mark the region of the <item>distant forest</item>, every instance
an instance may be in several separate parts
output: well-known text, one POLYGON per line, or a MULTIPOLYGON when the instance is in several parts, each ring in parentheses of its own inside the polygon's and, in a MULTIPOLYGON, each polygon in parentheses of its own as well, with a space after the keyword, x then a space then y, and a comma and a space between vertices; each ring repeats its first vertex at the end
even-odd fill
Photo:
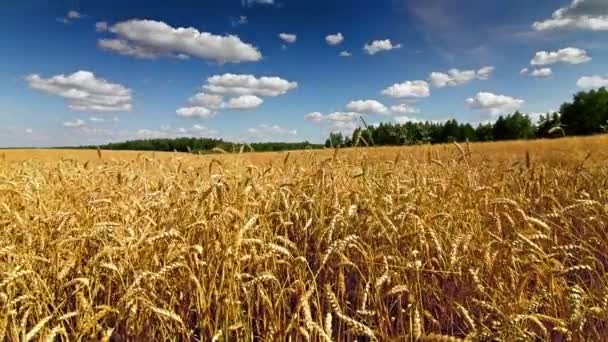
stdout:
POLYGON ((575 94, 572 102, 567 102, 561 105, 559 112, 549 113, 540 116, 538 123, 534 123, 527 115, 517 112, 504 116, 499 116, 495 122, 480 124, 475 127, 467 123, 460 123, 454 119, 443 122, 407 122, 402 124, 382 123, 376 126, 367 126, 362 118, 363 126, 354 130, 350 136, 332 132, 324 145, 301 142, 290 143, 274 142, 243 144, 210 138, 187 138, 135 140, 98 146, 84 146, 80 148, 96 148, 112 150, 173 151, 199 153, 254 151, 259 152, 310 149, 328 147, 375 146, 384 145, 408 145, 428 143, 434 144, 439 143, 471 141, 494 141, 541 138, 554 138, 568 136, 590 135, 608 132, 608 91, 604 88, 575 94))
POLYGON ((579 136, 603 133, 608 133, 608 91, 604 88, 584 92, 580 92, 573 96, 573 102, 567 102, 561 105, 559 111, 540 116, 538 123, 533 123, 529 116, 517 112, 504 116, 499 116, 496 121, 492 123, 480 124, 475 127, 467 123, 460 123, 454 119, 442 122, 407 122, 402 124, 382 123, 376 126, 364 126, 354 130, 351 136, 340 133, 331 133, 325 143, 325 147, 333 147, 369 145, 409 145, 423 143, 439 143, 471 141, 494 141, 541 138, 554 138, 566 136, 579 136))
POLYGON ((241 151, 248 152, 252 151, 261 152, 312 149, 324 148, 322 144, 312 144, 306 141, 289 143, 281 142, 275 142, 255 143, 247 144, 228 142, 221 139, 207 138, 194 138, 180 137, 182 138, 164 139, 152 139, 134 140, 97 146, 82 146, 78 148, 93 149, 98 147, 103 150, 127 150, 150 151, 171 151, 196 153, 237 152, 241 151))

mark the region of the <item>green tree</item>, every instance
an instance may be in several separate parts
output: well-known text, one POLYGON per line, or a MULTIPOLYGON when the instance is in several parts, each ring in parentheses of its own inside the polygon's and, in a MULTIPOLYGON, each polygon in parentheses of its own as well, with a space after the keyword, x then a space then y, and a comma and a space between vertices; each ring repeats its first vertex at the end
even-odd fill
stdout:
POLYGON ((605 87, 599 89, 586 92, 580 92, 575 95, 572 102, 565 103, 560 107, 561 121, 567 134, 570 135, 585 135, 603 132, 602 126, 608 121, 608 92, 605 87))

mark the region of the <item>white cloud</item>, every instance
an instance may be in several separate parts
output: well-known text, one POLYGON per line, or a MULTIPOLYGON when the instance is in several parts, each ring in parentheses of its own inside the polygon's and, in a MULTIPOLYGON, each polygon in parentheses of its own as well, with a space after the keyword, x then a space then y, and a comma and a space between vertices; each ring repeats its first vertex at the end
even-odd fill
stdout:
POLYGON ((276 1, 272 0, 242 0, 242 6, 245 7, 249 7, 256 4, 263 5, 274 5, 276 1))
POLYGON ((491 75, 495 69, 493 66, 487 66, 480 68, 477 72, 477 79, 481 80, 485 80, 489 79, 491 75))
POLYGON ((275 139, 282 140, 292 140, 297 134, 297 130, 293 129, 287 129, 282 127, 278 125, 273 125, 261 124, 256 127, 252 127, 247 130, 248 136, 246 140, 271 140, 275 139))
POLYGON ((419 113, 418 109, 410 105, 406 104, 401 104, 397 105, 394 105, 390 107, 391 112, 399 114, 412 114, 419 113))
POLYGON ((280 39, 287 43, 292 44, 296 42, 297 40, 297 35, 293 34, 285 33, 281 33, 278 35, 280 39))
POLYGON ((224 75, 215 75, 208 78, 207 83, 203 86, 204 92, 197 93, 189 99, 190 105, 180 108, 176 111, 179 116, 188 117, 197 117, 210 118, 215 116, 218 110, 224 109, 243 110, 247 110, 257 108, 262 105, 264 100, 259 97, 274 97, 286 94, 289 91, 297 88, 298 84, 295 82, 291 82, 278 77, 262 77, 258 78, 252 75, 222 74, 224 75), (226 102, 224 102, 224 96, 235 96, 226 102))
POLYGON ((85 124, 86 123, 82 120, 80 119, 76 119, 72 121, 67 121, 63 123, 63 126, 69 128, 80 128, 84 126, 85 124))
POLYGON ((397 98, 425 98, 430 96, 429 84, 425 81, 419 80, 414 81, 407 81, 399 84, 395 84, 383 90, 382 93, 383 95, 397 98))
POLYGON ((574 64, 578 64, 585 63, 591 60, 591 56, 590 58, 585 50, 571 47, 566 48, 555 51, 550 52, 544 51, 540 51, 536 53, 530 64, 535 66, 548 65, 560 62, 565 63, 574 64))
POLYGON ((84 15, 80 13, 75 10, 71 10, 67 13, 66 17, 70 19, 80 19, 85 17, 84 15))
POLYGON ((525 68, 520 71, 521 76, 522 75, 528 75, 532 77, 541 78, 547 78, 553 75, 552 69, 547 67, 548 68, 544 68, 529 70, 531 69, 525 68))
POLYGON ((550 68, 542 68, 540 69, 536 69, 534 70, 529 74, 533 77, 542 78, 546 78, 552 76, 552 69, 550 68))
POLYGON ((604 87, 608 87, 608 76, 602 77, 604 76, 595 75, 593 76, 585 76, 578 79, 577 84, 578 87, 584 89, 591 89, 604 87))
POLYGON ((319 123, 320 122, 351 122, 356 121, 358 117, 363 114, 356 112, 334 112, 324 115, 319 112, 313 112, 305 115, 304 118, 308 121, 319 123))
POLYGON ((230 99, 226 105, 226 108, 236 110, 249 110, 257 108, 262 105, 264 101, 260 98, 256 96, 252 95, 243 95, 238 97, 230 99))
POLYGON ((608 30, 608 2, 604 0, 573 0, 572 4, 566 7, 559 8, 552 14, 551 18, 541 21, 534 22, 533 27, 537 30, 552 30, 562 28, 574 28, 597 31, 603 31, 608 30))
POLYGON ((502 95, 498 95, 488 92, 478 92, 475 97, 466 99, 466 103, 472 108, 484 110, 495 116, 498 115, 512 112, 520 108, 525 102, 524 100, 502 95))
POLYGON ((82 14, 75 10, 69 10, 64 17, 61 17, 57 18, 57 22, 58 21, 65 24, 69 24, 71 21, 86 18, 86 15, 82 14))
POLYGON ((91 117, 88 119, 90 122, 97 123, 102 123, 113 122, 117 122, 119 121, 118 117, 114 117, 110 119, 98 117, 91 117))
POLYGON ((432 85, 439 88, 449 86, 457 86, 465 84, 470 82, 476 79, 479 80, 488 80, 495 68, 491 66, 486 66, 478 70, 467 70, 451 69, 446 72, 448 73, 436 72, 432 72, 429 77, 430 81, 432 85))
POLYGON ((34 130, 30 128, 26 128, 25 131, 26 134, 30 135, 34 133, 33 131, 34 130))
POLYGON ((215 116, 216 112, 208 108, 200 106, 193 106, 191 107, 183 107, 176 110, 177 115, 183 117, 192 118, 196 117, 197 118, 211 118, 215 116))
POLYGON ((192 130, 195 131, 204 131, 209 129, 205 127, 198 124, 196 124, 192 126, 192 130))
POLYGON ((101 78, 97 78, 91 71, 78 71, 70 75, 60 74, 47 79, 42 78, 37 74, 32 74, 25 77, 26 81, 31 88, 49 94, 59 96, 67 100, 69 108, 76 111, 99 112, 109 112, 130 111, 132 108, 131 100, 132 102, 131 90, 122 85, 113 83, 101 78))
POLYGON ((191 128, 185 128, 181 127, 177 128, 172 128, 169 126, 164 126, 159 129, 140 129, 134 132, 121 132, 121 136, 134 136, 140 139, 167 138, 187 137, 200 136, 215 136, 217 133, 217 131, 198 124, 194 124, 191 128))
POLYGON ((352 52, 351 54, 350 52, 345 50, 345 51, 340 52, 339 56, 342 57, 350 57, 352 56, 352 52))
POLYGON ((238 19, 233 19, 232 22, 232 26, 244 25, 248 23, 248 17, 243 15, 242 15, 237 18, 238 19))
POLYGON ((339 131, 345 134, 349 135, 354 129, 358 127, 357 119, 363 114, 356 112, 335 112, 324 115, 319 112, 313 112, 307 114, 304 116, 305 120, 320 124, 324 127, 324 129, 330 132, 334 132, 339 131))
POLYGON ((185 28, 181 27, 175 28, 161 21, 133 19, 118 23, 110 27, 109 31, 117 36, 113 39, 99 39, 98 44, 101 48, 125 55, 141 58, 156 58, 162 56, 181 58, 190 56, 206 60, 211 60, 221 63, 255 62, 260 60, 263 56, 255 46, 242 42, 238 36, 234 35, 221 36, 199 31, 193 27, 185 28))
POLYGON ((164 131, 145 129, 138 129, 135 134, 138 138, 143 139, 153 139, 164 138, 168 138, 169 134, 168 133, 164 131))
POLYGON ((310 113, 309 113, 304 116, 305 120, 313 122, 321 122, 324 118, 323 114, 319 112, 312 112, 310 113))
POLYGON ((158 57, 158 53, 152 50, 146 48, 142 46, 132 45, 128 42, 124 40, 116 39, 99 39, 98 42, 98 46, 103 49, 113 51, 123 55, 132 56, 139 58, 146 59, 153 59, 158 57))
POLYGON ((359 100, 355 101, 352 101, 347 104, 346 108, 348 111, 360 113, 382 114, 385 115, 390 113, 387 107, 383 104, 375 100, 359 100))
POLYGON ((289 91, 297 88, 299 83, 288 81, 279 77, 263 77, 257 78, 252 75, 224 74, 222 75, 216 75, 208 78, 208 84, 203 87, 208 91, 216 94, 233 95, 252 95, 273 97, 286 94, 289 91))
POLYGON ((399 123, 400 124, 404 124, 408 122, 415 123, 421 122, 422 121, 413 117, 405 116, 399 116, 394 118, 395 122, 399 123))
POLYGON ((95 24, 96 32, 104 32, 108 30, 108 23, 104 21, 100 21, 95 24))
POLYGON ((216 109, 221 107, 223 103, 223 96, 214 94, 210 94, 202 92, 200 92, 191 97, 189 100, 190 103, 196 106, 200 106, 213 109, 216 109))
POLYGON ((370 55, 374 55, 380 52, 401 48, 402 46, 401 44, 393 45, 390 39, 386 39, 384 40, 376 40, 369 43, 364 46, 364 50, 370 55))
POLYGON ((345 136, 349 136, 355 129, 359 127, 359 124, 355 121, 350 121, 346 122, 342 121, 337 121, 335 122, 331 122, 331 124, 326 128, 331 132, 342 132, 345 136))
POLYGON ((362 114, 355 112, 334 112, 329 114, 324 117, 324 120, 335 122, 352 122, 357 120, 357 118, 362 114))
POLYGON ((199 125, 194 125, 190 128, 172 128, 169 126, 163 126, 159 129, 151 129, 145 128, 133 130, 119 130, 89 126, 84 123, 78 127, 71 127, 73 132, 67 137, 75 137, 77 138, 68 144, 81 144, 84 142, 92 144, 104 144, 110 141, 121 141, 137 139, 164 138, 191 137, 202 137, 217 136, 218 131, 199 125))
POLYGON ((325 39, 326 39, 327 44, 334 46, 337 45, 341 44, 344 40, 344 36, 339 32, 335 34, 333 34, 327 35, 325 39))

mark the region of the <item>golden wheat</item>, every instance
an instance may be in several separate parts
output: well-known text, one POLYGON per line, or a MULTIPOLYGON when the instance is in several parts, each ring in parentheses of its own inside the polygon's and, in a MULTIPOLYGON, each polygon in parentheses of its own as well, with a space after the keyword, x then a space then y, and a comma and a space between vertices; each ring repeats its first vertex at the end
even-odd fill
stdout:
POLYGON ((0 340, 66 340, 319 341, 376 340, 380 341, 541 340, 599 340, 608 335, 608 234, 608 136, 538 141, 408 147, 390 147, 272 153, 222 153, 212 156, 188 154, 58 150, 2 151, 0 167, 0 340))

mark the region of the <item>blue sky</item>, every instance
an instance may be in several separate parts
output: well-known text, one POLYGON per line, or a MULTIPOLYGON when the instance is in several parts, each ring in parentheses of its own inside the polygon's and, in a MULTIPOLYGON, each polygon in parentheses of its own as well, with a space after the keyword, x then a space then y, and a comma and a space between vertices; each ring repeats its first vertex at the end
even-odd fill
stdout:
POLYGON ((579 90, 608 85, 608 3, 603 0, 490 1, 472 0, 376 0, 372 1, 221 0, 132 1, 102 0, 11 0, 1 3, 0 40, 3 45, 0 78, 0 146, 47 146, 93 144, 148 137, 209 136, 241 141, 323 141, 330 130, 352 131, 363 115, 369 123, 455 119, 476 124, 516 110, 532 114, 555 110, 579 90))

